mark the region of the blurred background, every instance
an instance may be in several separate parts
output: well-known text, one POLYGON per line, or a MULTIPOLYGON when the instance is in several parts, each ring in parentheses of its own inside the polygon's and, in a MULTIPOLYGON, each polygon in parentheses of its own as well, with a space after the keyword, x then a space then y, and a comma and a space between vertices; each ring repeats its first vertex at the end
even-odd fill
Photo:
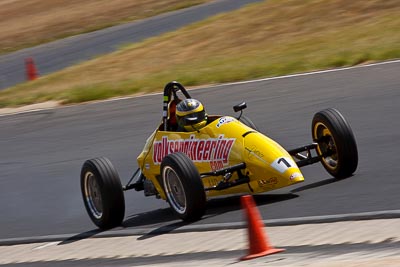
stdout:
MULTIPOLYGON (((109 157, 119 172, 122 182, 126 183, 137 166, 136 160, 147 138, 162 119, 162 90, 167 82, 175 80, 192 90, 191 94, 202 101, 208 113, 233 115, 232 106, 244 100, 249 104, 245 114, 253 120, 260 130, 289 149, 311 142, 310 128, 312 116, 321 109, 335 107, 343 113, 353 128, 359 148, 359 167, 354 177, 338 181, 329 176, 319 164, 304 168, 305 183, 293 187, 258 195, 256 200, 264 219, 282 219, 399 210, 398 192, 400 188, 398 154, 396 150, 400 145, 399 101, 400 65, 394 61, 400 57, 400 2, 396 0, 324 0, 253 1, 249 0, 110 0, 1 0, 0 7, 0 239, 36 236, 86 233, 95 229, 84 208, 79 185, 80 167, 86 159, 101 156, 109 157), (339 72, 330 69, 354 67, 339 72), (301 74, 317 70, 315 74, 301 74)), ((180 228, 180 224, 165 202, 136 192, 127 192, 126 197, 127 214, 121 228, 145 227, 157 230, 168 225, 180 228)), ((193 225, 243 222, 239 197, 229 197, 209 201, 205 218, 193 225)))

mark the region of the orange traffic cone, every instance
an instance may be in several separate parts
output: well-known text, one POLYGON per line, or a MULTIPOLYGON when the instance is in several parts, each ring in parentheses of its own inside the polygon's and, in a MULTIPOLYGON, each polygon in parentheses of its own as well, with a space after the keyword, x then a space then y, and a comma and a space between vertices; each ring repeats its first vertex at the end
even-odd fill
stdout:
POLYGON ((29 80, 29 81, 37 79, 38 75, 38 73, 36 69, 35 64, 33 60, 33 58, 27 58, 26 60, 25 58, 26 74, 27 80, 29 80))
POLYGON ((272 254, 284 251, 284 249, 277 249, 269 245, 268 239, 264 231, 264 225, 261 219, 260 213, 256 207, 253 197, 251 195, 241 196, 241 202, 242 206, 245 211, 246 216, 248 224, 249 248, 249 254, 239 259, 242 260, 247 260, 272 254))

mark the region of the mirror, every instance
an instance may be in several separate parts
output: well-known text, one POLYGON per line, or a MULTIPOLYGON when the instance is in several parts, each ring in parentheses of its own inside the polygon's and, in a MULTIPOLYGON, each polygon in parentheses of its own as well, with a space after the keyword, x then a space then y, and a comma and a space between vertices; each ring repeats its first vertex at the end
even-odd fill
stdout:
POLYGON ((242 110, 246 108, 247 108, 247 104, 244 102, 243 102, 239 104, 234 106, 233 108, 235 112, 241 111, 242 110))

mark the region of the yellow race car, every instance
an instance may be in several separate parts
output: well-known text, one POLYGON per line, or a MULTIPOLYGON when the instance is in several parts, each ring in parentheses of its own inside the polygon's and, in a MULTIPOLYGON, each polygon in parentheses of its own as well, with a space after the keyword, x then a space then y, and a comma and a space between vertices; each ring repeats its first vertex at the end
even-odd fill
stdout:
MULTIPOLYGON (((314 163, 321 162, 324 168, 334 177, 340 179, 350 177, 355 171, 358 164, 358 155, 356 142, 352 130, 342 115, 335 109, 330 108, 316 113, 312 121, 312 143, 292 150, 286 150, 273 140, 258 131, 254 123, 242 114, 246 106, 244 102, 233 107, 235 112, 240 112, 237 117, 217 115, 208 115, 204 126, 200 129, 193 128, 189 131, 177 129, 175 116, 176 104, 185 99, 192 99, 186 89, 179 82, 170 82, 164 87, 163 102, 163 117, 161 123, 150 136, 137 159, 139 167, 126 185, 122 186, 118 173, 108 159, 103 157, 87 160, 83 165, 81 172, 81 190, 87 212, 94 223, 101 229, 108 229, 122 224, 125 212, 124 191, 132 189, 143 191, 146 196, 155 196, 167 201, 178 217, 185 221, 199 220, 205 213, 207 199, 223 195, 242 194, 257 194, 303 182, 304 178, 299 168, 314 163)), ((188 117, 187 123, 191 123, 188 117)))

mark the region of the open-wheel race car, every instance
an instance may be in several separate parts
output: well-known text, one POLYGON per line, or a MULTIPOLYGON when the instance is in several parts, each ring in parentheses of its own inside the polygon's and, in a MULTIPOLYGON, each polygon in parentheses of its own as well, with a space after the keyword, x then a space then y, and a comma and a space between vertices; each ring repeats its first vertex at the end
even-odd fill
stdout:
MULTIPOLYGON (((193 127, 189 131, 181 129, 176 125, 176 106, 185 99, 192 99, 186 89, 179 82, 170 82, 164 87, 163 102, 163 115, 161 123, 147 140, 137 160, 139 167, 126 185, 122 186, 118 173, 108 159, 103 157, 87 160, 83 165, 81 172, 81 188, 85 206, 92 221, 101 229, 107 229, 120 225, 124 219, 125 209, 124 191, 133 189, 144 192, 145 196, 155 196, 167 201, 176 215, 184 221, 197 221, 205 214, 207 199, 218 196, 237 194, 257 194, 303 182, 304 178, 299 168, 308 165, 320 162, 330 175, 339 179, 350 177, 358 166, 358 155, 356 143, 352 130, 342 115, 335 109, 330 108, 316 113, 312 121, 312 143, 290 150, 286 150, 273 140, 258 131, 253 122, 241 113, 246 106, 244 102, 233 107, 235 112, 240 112, 237 118, 229 116, 209 115, 204 118, 205 122, 200 129, 193 127)), ((195 125, 197 118, 185 117, 180 119, 188 125, 195 125)))

